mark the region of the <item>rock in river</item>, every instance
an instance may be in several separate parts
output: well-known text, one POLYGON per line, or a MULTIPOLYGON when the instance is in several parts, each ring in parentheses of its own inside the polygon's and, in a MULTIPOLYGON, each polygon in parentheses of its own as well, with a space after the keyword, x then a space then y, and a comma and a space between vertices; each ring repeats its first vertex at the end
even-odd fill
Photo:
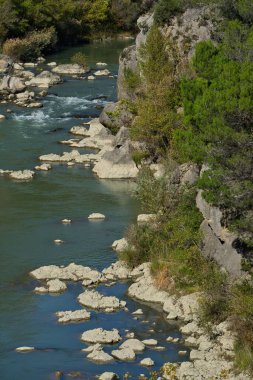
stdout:
POLYGON ((56 316, 58 317, 58 322, 63 323, 73 322, 77 322, 87 320, 91 319, 90 318, 90 312, 88 312, 84 309, 80 309, 82 310, 68 311, 64 311, 56 312, 56 316))
POLYGON ((59 74, 68 75, 72 76, 73 75, 82 75, 90 71, 89 70, 89 69, 77 64, 62 64, 57 66, 52 69, 52 72, 59 74))
POLYGON ((90 220, 101 220, 105 219, 105 215, 100 213, 93 213, 89 215, 88 218, 90 220))
POLYGON ((125 361, 134 360, 136 356, 134 351, 130 348, 122 348, 124 349, 113 350, 111 354, 116 358, 119 360, 125 361))
POLYGON ((94 290, 86 290, 86 291, 78 296, 78 300, 80 304, 86 307, 93 308, 91 309, 104 310, 109 309, 113 311, 125 307, 126 303, 125 301, 120 301, 117 297, 113 296, 105 296, 94 290))
POLYGON ((83 333, 81 337, 81 340, 85 342, 91 343, 112 344, 119 342, 122 339, 117 329, 107 330, 105 330, 101 328, 96 328, 98 329, 89 330, 83 333))
POLYGON ((118 348, 122 349, 129 348, 133 350, 135 352, 141 352, 145 350, 145 346, 144 343, 137 339, 128 339, 118 348))

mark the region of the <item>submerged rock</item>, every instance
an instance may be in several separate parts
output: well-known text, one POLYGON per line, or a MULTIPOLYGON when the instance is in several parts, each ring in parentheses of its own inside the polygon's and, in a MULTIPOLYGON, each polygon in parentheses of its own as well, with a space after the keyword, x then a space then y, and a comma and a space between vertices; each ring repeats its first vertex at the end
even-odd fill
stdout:
POLYGON ((4 115, 0 115, 0 122, 4 121, 6 118, 4 115))
POLYGON ((89 320, 91 315, 89 311, 88 313, 85 309, 80 309, 82 310, 70 311, 64 311, 56 312, 56 316, 58 317, 58 322, 60 323, 77 322, 87 320, 89 320))
POLYGON ((125 307, 126 303, 125 301, 120 301, 117 297, 113 296, 105 296, 94 290, 86 290, 86 291, 78 296, 78 300, 81 305, 94 309, 101 310, 110 310, 114 311, 125 307))
POLYGON ((81 336, 81 340, 85 342, 92 343, 112 344, 118 342, 122 339, 117 329, 107 330, 105 330, 101 328, 96 328, 96 329, 85 331, 81 336))

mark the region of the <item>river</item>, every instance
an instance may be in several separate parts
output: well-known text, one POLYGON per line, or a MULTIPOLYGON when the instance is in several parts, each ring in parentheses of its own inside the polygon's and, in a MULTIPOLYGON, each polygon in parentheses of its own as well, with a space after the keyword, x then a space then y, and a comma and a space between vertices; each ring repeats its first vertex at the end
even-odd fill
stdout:
MULTIPOLYGON (((80 371, 80 376, 76 379, 94 379, 96 375, 108 370, 112 370, 122 376, 129 371, 135 380, 140 373, 146 374, 150 371, 139 366, 140 358, 151 357, 155 362, 153 369, 158 369, 166 361, 187 360, 178 356, 178 350, 184 348, 181 344, 171 344, 166 342, 166 336, 181 337, 175 325, 169 325, 159 311, 132 301, 126 295, 127 284, 123 283, 117 284, 111 288, 101 286, 97 289, 106 294, 116 295, 126 300, 130 312, 140 307, 144 310, 144 317, 137 320, 124 311, 112 314, 98 313, 92 312, 92 318, 89 322, 66 325, 58 325, 54 312, 62 310, 74 310, 80 308, 75 297, 84 290, 80 283, 68 285, 68 291, 58 296, 33 294, 33 289, 38 284, 27 275, 30 271, 40 266, 52 264, 63 265, 73 262, 102 269, 117 259, 111 247, 113 240, 121 238, 129 223, 135 220, 138 211, 138 205, 132 194, 134 187, 133 182, 100 180, 93 175, 91 169, 78 166, 54 165, 51 171, 37 174, 32 182, 16 182, 4 177, 0 177, 0 372, 0 380, 42 380, 55 379, 54 373, 59 370, 63 372, 61 379, 69 379, 70 371, 80 371), (118 362, 108 365, 97 365, 87 360, 85 354, 80 351, 86 345, 80 341, 80 336, 83 331, 96 327, 118 328, 123 335, 125 328, 135 332, 137 337, 141 339, 155 337, 167 350, 162 352, 147 350, 131 363, 118 362), (100 212, 108 216, 104 222, 92 223, 86 219, 91 212, 100 212), (25 345, 39 348, 34 352, 24 354, 16 353, 14 348, 25 345), (62 218, 71 218, 74 222, 70 225, 61 225, 62 218), (59 246, 53 244, 53 239, 62 239, 66 243, 59 246)), ((37 163, 38 156, 49 153, 60 153, 70 148, 58 144, 58 141, 67 139, 69 128, 99 115, 105 102, 116 100, 116 78, 101 78, 94 81, 72 79, 68 78, 63 84, 50 88, 48 96, 43 100, 44 107, 40 109, 23 109, 8 105, 0 105, 0 113, 6 113, 6 108, 11 108, 13 112, 0 125, 0 169, 32 169, 37 163)), ((59 63, 66 63, 75 52, 82 50, 93 68, 98 61, 108 62, 108 68, 113 74, 117 75, 119 54, 129 41, 114 40, 109 42, 91 44, 66 50, 47 59, 59 63)), ((111 348, 106 346, 105 351, 110 352, 111 348)))

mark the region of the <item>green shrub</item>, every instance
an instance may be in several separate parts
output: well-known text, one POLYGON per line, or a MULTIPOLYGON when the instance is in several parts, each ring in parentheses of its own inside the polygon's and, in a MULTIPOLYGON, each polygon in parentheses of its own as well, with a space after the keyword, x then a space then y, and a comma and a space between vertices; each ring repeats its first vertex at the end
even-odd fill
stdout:
POLYGON ((134 151, 132 154, 132 158, 136 164, 137 166, 141 165, 142 161, 148 157, 150 155, 146 152, 142 151, 134 151))
POLYGON ((156 23, 159 25, 163 25, 169 22, 170 19, 175 15, 183 11, 184 7, 183 6, 184 2, 181 0, 159 0, 155 8, 154 18, 156 23))
POLYGON ((10 39, 5 42, 3 46, 3 53, 11 57, 16 60, 27 61, 33 61, 39 57, 43 53, 45 53, 54 47, 57 41, 57 39, 54 28, 49 28, 39 32, 33 32, 29 34, 26 38, 22 38, 10 39))
POLYGON ((84 54, 80 52, 78 52, 71 57, 71 61, 73 64, 77 64, 84 67, 85 68, 89 67, 87 65, 87 63, 86 58, 84 54))
POLYGON ((141 80, 139 74, 135 72, 128 68, 125 68, 124 73, 124 84, 128 90, 135 91, 136 91, 139 86, 140 86, 141 80))
POLYGON ((207 327, 209 323, 219 324, 224 321, 228 317, 230 309, 229 300, 229 289, 228 276, 220 270, 216 264, 212 264, 210 263, 206 271, 203 283, 204 294, 203 295, 200 306, 200 320, 202 325, 207 327))

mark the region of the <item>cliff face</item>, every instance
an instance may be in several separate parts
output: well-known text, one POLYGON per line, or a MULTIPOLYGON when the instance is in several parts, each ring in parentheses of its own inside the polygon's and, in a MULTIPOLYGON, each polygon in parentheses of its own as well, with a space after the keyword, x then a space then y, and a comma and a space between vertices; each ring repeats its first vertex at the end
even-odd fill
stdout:
MULTIPOLYGON (((242 276, 242 269, 243 257, 239 251, 235 248, 237 237, 224 228, 222 224, 223 214, 217 207, 213 207, 205 201, 200 190, 196 200, 196 204, 203 216, 203 221, 200 228, 203 235, 203 255, 214 260, 234 278, 242 276)), ((221 22, 221 17, 216 7, 203 6, 198 8, 188 9, 182 14, 172 18, 169 25, 165 26, 162 30, 164 35, 176 45, 181 62, 187 61, 192 58, 195 49, 195 45, 201 41, 211 40, 215 34, 219 23, 221 22)), ((139 18, 137 23, 140 31, 136 38, 135 45, 126 48, 121 54, 119 63, 118 86, 118 97, 119 101, 125 100, 133 102, 136 98, 136 93, 128 88, 125 83, 125 74, 126 70, 130 70, 135 73, 139 70, 139 49, 145 42, 150 29, 153 23, 153 15, 149 13, 139 18)))

